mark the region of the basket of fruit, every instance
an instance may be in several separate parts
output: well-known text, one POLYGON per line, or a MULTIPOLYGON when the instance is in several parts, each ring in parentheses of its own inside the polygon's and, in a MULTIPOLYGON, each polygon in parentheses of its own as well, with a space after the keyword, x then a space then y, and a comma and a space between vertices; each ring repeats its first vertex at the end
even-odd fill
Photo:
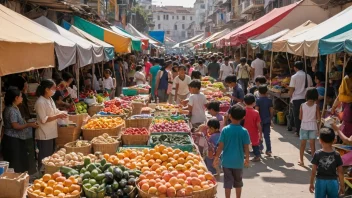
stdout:
POLYGON ((149 144, 150 142, 151 147, 153 147, 157 145, 162 144, 166 146, 169 146, 173 148, 177 148, 183 151, 193 152, 193 142, 191 138, 188 134, 184 133, 173 133, 167 132, 169 133, 164 133, 152 134, 150 137, 149 144))
POLYGON ((122 135, 122 141, 123 145, 147 145, 150 135, 149 130, 148 132, 147 128, 126 128, 122 135))
POLYGON ((96 152, 100 152, 106 154, 115 154, 118 149, 119 145, 119 142, 116 136, 110 136, 106 133, 102 135, 94 138, 92 139, 93 151, 96 152))
POLYGON ((71 176, 67 178, 64 176, 59 172, 56 172, 51 175, 52 174, 45 174, 41 179, 37 179, 33 182, 35 183, 27 189, 27 196, 30 198, 55 197, 62 198, 80 198, 81 190, 82 190, 79 184, 78 185, 78 180, 75 176, 71 176))
POLYGON ((120 134, 122 130, 122 127, 124 127, 125 123, 123 119, 119 117, 111 118, 113 117, 96 117, 89 120, 88 121, 82 128, 83 134, 83 138, 86 140, 91 140, 95 137, 102 135, 105 133, 109 135, 110 136, 116 136, 120 137, 120 134))
POLYGON ((85 155, 87 155, 91 153, 91 151, 92 147, 90 142, 86 140, 77 140, 79 141, 72 142, 65 144, 65 148, 68 153, 74 152, 77 153, 79 152, 85 155))
POLYGON ((102 104, 96 104, 94 105, 93 105, 88 108, 88 112, 89 116, 92 116, 101 111, 104 107, 102 104))

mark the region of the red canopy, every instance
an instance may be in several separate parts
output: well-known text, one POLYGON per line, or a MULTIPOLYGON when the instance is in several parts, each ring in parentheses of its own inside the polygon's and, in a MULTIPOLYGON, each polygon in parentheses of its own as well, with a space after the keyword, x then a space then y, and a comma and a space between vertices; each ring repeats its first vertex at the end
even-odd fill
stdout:
POLYGON ((284 7, 278 8, 276 8, 267 14, 265 15, 253 22, 253 24, 247 28, 230 37, 230 45, 233 46, 237 46, 246 43, 248 39, 263 33, 264 32, 273 26, 289 14, 295 7, 299 5, 302 1, 299 2, 295 3, 294 3, 284 7))
POLYGON ((250 26, 254 23, 254 21, 250 21, 245 24, 235 29, 219 39, 220 40, 216 41, 217 46, 222 46, 220 47, 226 46, 230 46, 230 40, 229 40, 231 36, 236 34, 241 31, 244 30, 250 26))

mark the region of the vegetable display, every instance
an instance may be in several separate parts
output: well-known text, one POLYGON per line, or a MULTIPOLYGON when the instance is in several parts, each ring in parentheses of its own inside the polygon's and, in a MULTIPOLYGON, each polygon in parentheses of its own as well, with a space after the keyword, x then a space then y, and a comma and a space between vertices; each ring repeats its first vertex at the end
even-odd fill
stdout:
POLYGON ((103 135, 96 137, 91 140, 92 143, 101 144, 105 144, 116 143, 118 142, 117 139, 112 137, 105 133, 103 135))
POLYGON ((149 133, 147 129, 145 128, 127 128, 124 132, 123 134, 126 135, 148 135, 149 133))
POLYGON ((81 165, 83 164, 85 158, 88 158, 92 160, 93 161, 99 160, 95 155, 91 154, 85 156, 81 153, 77 153, 73 152, 70 153, 66 153, 66 149, 62 148, 57 152, 50 156, 43 159, 42 162, 44 164, 50 166, 55 166, 59 167, 63 166, 67 166, 71 167, 81 165))
POLYGON ((124 120, 122 118, 118 117, 114 118, 106 117, 96 117, 98 118, 93 118, 89 120, 88 121, 83 127, 83 129, 108 129, 115 128, 123 124, 124 122, 124 120))
POLYGON ((190 130, 189 126, 188 125, 184 120, 177 120, 159 119, 155 119, 154 122, 150 128, 150 132, 152 133, 157 132, 189 132, 190 130))
POLYGON ((134 190, 135 186, 135 180, 141 173, 140 171, 130 170, 122 166, 114 166, 110 163, 104 159, 99 163, 93 163, 87 162, 85 167, 80 170, 80 175, 82 179, 83 188, 87 196, 89 193, 93 198, 98 194, 104 194, 108 196, 117 197, 121 197, 126 196, 134 190))
POLYGON ((151 141, 152 139, 153 144, 170 144, 181 145, 192 144, 188 135, 186 134, 163 134, 157 135, 159 134, 155 134, 151 136, 151 141))
POLYGON ((85 140, 77 140, 77 141, 71 144, 70 147, 83 147, 91 145, 89 141, 85 140))

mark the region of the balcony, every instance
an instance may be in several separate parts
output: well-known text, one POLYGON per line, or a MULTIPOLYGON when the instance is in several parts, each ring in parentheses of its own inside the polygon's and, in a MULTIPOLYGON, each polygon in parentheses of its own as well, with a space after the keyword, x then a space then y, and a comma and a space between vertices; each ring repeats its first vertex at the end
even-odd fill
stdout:
POLYGON ((255 12, 264 8, 264 0, 244 0, 239 6, 239 10, 241 14, 253 14, 255 12))

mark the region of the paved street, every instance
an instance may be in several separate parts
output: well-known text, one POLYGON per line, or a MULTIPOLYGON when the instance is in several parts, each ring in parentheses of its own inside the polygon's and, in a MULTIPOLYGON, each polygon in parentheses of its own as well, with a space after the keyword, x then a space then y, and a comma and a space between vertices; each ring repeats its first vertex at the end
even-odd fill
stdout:
MULTIPOLYGON (((306 154, 305 164, 310 166, 306 168, 297 165, 299 157, 299 138, 295 137, 292 132, 288 132, 284 126, 275 126, 271 132, 271 136, 273 151, 273 157, 269 158, 263 155, 263 159, 262 162, 252 163, 250 168, 244 170, 244 187, 242 193, 242 197, 247 198, 283 198, 287 197, 294 198, 308 198, 315 197, 308 191, 311 166, 309 162, 310 156, 306 154)), ((225 196, 223 186, 223 175, 221 175, 218 190, 218 198, 224 198, 225 196)), ((235 198, 235 191, 234 189, 231 196, 235 198)))

